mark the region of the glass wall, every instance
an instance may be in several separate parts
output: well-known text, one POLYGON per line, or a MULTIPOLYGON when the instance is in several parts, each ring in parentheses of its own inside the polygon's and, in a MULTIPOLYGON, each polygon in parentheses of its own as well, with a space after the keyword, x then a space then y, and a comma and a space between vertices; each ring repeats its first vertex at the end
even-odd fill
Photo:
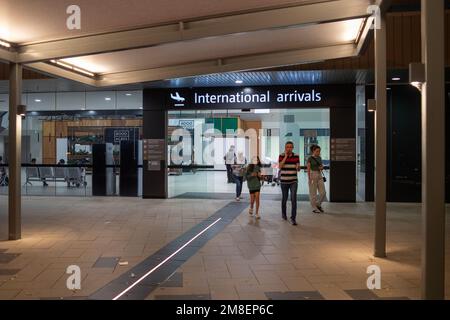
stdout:
MULTIPOLYGON (((120 191, 119 187, 120 169, 120 144, 122 140, 135 141, 136 148, 141 148, 142 126, 142 92, 136 91, 124 92, 72 92, 50 93, 34 93, 24 94, 22 99, 27 106, 28 113, 22 122, 22 195, 65 196, 92 196, 92 185, 93 145, 98 144, 110 145, 110 158, 107 164, 111 166, 108 170, 109 184, 109 195, 118 195, 120 191)), ((3 93, 0 97, 0 117, 1 121, 0 140, 0 154, 6 163, 8 159, 8 95, 3 93)), ((8 187, 4 183, 0 188, 0 195, 7 195, 8 187)), ((139 192, 142 192, 141 181, 139 181, 139 192)), ((142 165, 142 158, 138 164, 142 165)))
MULTIPOLYGON (((110 195, 119 195, 120 161, 120 141, 126 139, 136 141, 136 147, 142 150, 142 91, 105 92, 76 92, 30 93, 23 95, 23 101, 27 106, 28 112, 22 123, 22 191, 24 195, 57 196, 89 196, 93 195, 92 168, 93 164, 92 153, 94 144, 111 144, 108 173, 114 181, 110 182, 110 195)), ((266 177, 263 192, 270 195, 279 195, 277 162, 287 140, 295 144, 294 152, 299 153, 303 167, 310 153, 309 149, 312 144, 319 144, 322 148, 322 156, 325 166, 329 164, 330 125, 328 109, 261 109, 257 110, 189 110, 170 112, 168 122, 169 196, 174 197, 191 193, 193 197, 211 193, 228 198, 234 191, 234 183, 228 181, 225 162, 226 154, 233 145, 236 155, 241 154, 247 163, 258 156, 263 164, 266 177)), ((6 164, 8 155, 8 94, 0 94, 0 154, 6 164)), ((301 170, 299 194, 304 195, 308 194, 306 172, 301 170)), ((138 196, 142 194, 142 168, 139 168, 138 196)), ((0 189, 0 195, 7 195, 8 187, 5 183, 0 189)), ((138 164, 143 165, 141 151, 138 164)))
POLYGON ((8 190, 8 168, 4 165, 7 163, 5 145, 5 141, 7 141, 9 136, 9 131, 8 108, 9 108, 8 101, 4 96, 9 94, 0 95, 0 161, 0 239, 8 239, 8 196, 7 198, 8 190))
MULTIPOLYGON (((262 109, 249 111, 235 110, 179 111, 169 111, 168 135, 169 183, 169 197, 211 197, 213 192, 215 198, 229 198, 235 187, 233 183, 229 183, 227 174, 225 161, 227 152, 234 147, 234 152, 237 156, 241 153, 248 163, 253 158, 258 156, 262 162, 267 181, 263 186, 263 193, 277 196, 281 193, 278 183, 278 155, 284 151, 284 146, 287 141, 292 141, 295 146, 294 152, 299 153, 302 167, 306 165, 306 161, 310 154, 310 145, 317 144, 322 147, 322 156, 325 165, 329 165, 330 154, 329 149, 330 142, 329 115, 329 109, 275 109, 267 110, 262 109)), ((304 195, 308 194, 306 170, 302 170, 299 175, 300 181, 299 194, 304 195)))
POLYGON ((356 146, 357 158, 357 170, 356 174, 357 184, 356 182, 357 190, 357 201, 365 201, 366 197, 365 183, 366 171, 366 151, 365 153, 366 145, 366 111, 365 86, 356 86, 356 114, 357 130, 356 134, 357 140, 356 146))

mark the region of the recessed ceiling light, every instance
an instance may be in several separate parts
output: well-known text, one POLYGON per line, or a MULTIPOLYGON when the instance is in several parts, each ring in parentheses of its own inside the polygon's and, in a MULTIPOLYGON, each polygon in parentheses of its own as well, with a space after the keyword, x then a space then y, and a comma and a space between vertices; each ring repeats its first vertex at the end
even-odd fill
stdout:
POLYGON ((394 77, 393 76, 392 81, 399 81, 402 79, 398 77, 394 77))
POLYGON ((38 103, 39 103, 43 100, 39 99, 35 99, 34 101, 38 103))
POLYGON ((241 80, 236 80, 235 83, 237 84, 241 84, 244 82, 241 80))
POLYGON ((132 96, 132 94, 130 93, 126 93, 126 96, 132 96))
POLYGON ((111 98, 110 97, 106 97, 105 100, 107 101, 111 101, 111 98))

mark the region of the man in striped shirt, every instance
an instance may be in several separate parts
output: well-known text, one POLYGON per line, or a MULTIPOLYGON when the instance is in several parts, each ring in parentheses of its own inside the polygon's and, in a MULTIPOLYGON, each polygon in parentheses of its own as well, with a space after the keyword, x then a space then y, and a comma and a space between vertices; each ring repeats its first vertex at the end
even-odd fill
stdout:
POLYGON ((280 179, 281 186, 282 192, 282 218, 287 221, 286 205, 288 197, 290 190, 291 196, 291 202, 292 206, 291 217, 291 222, 293 225, 297 225, 296 221, 297 209, 297 199, 298 179, 297 174, 300 169, 300 161, 299 156, 293 153, 294 146, 293 142, 290 141, 285 144, 285 152, 279 156, 279 167, 281 172, 280 179))

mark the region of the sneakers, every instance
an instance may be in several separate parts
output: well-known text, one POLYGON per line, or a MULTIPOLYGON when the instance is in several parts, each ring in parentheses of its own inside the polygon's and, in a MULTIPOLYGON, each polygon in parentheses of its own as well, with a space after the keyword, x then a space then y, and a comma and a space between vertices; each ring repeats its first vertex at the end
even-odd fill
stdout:
POLYGON ((240 202, 238 201, 240 201, 240 197, 236 197, 236 201, 240 202))
POLYGON ((261 219, 260 215, 258 214, 257 213, 255 217, 257 220, 261 219))
POLYGON ((297 226, 297 224, 296 220, 295 220, 291 218, 291 224, 295 226, 297 226))
POLYGON ((282 219, 285 220, 287 220, 287 216, 283 215, 282 214, 282 219))
POLYGON ((317 206, 312 212, 317 214, 322 213, 324 213, 324 211, 322 207, 321 206, 317 206))

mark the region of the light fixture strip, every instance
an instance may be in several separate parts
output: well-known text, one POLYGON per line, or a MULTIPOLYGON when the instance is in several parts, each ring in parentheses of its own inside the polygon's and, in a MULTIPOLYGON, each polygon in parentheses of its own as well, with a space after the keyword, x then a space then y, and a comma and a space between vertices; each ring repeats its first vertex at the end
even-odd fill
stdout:
POLYGON ((0 46, 8 48, 11 48, 11 44, 3 40, 0 40, 0 46))
POLYGON ((57 65, 62 67, 82 74, 93 78, 96 77, 96 74, 94 73, 80 68, 67 63, 63 62, 62 61, 53 59, 54 60, 50 60, 50 63, 57 65))
POLYGON ((94 73, 81 69, 77 67, 73 67, 73 70, 78 72, 82 73, 91 77, 94 77, 95 75, 94 73))
POLYGON ((60 61, 57 61, 56 64, 69 69, 73 70, 73 66, 70 65, 60 61))

